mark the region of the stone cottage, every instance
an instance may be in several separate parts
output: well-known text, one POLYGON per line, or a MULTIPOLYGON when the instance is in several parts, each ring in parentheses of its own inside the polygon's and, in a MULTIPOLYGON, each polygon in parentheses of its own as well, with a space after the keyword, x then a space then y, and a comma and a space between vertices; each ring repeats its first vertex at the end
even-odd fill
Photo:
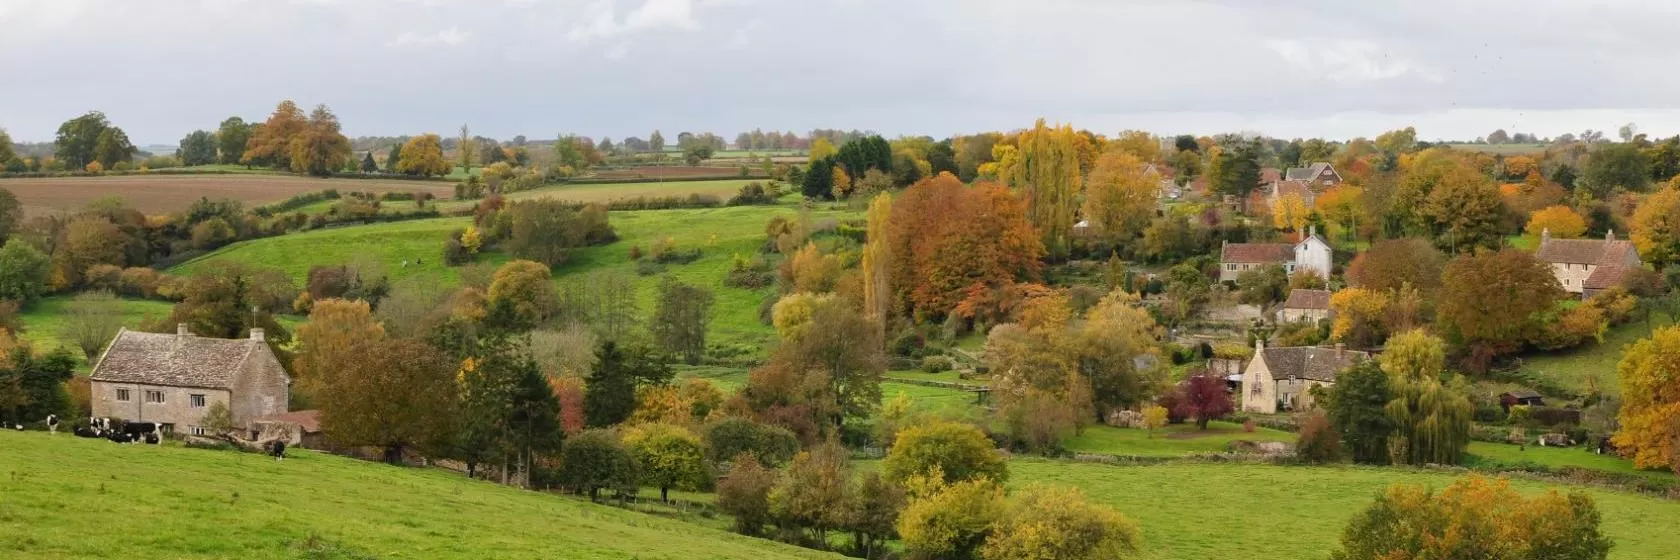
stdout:
POLYGON ((1540 244, 1535 254, 1538 259, 1549 264, 1561 287, 1566 291, 1588 299, 1598 292, 1619 285, 1626 272, 1642 267, 1642 262, 1635 247, 1631 241, 1616 239, 1613 231, 1607 232, 1604 240, 1584 239, 1553 239, 1548 230, 1543 230, 1540 244))
POLYGON ((1274 264, 1283 266, 1286 272, 1292 274, 1298 270, 1308 269, 1328 282, 1332 268, 1332 249, 1325 240, 1318 235, 1315 227, 1309 227, 1306 237, 1297 243, 1226 243, 1221 246, 1219 281, 1235 281, 1243 272, 1274 264))
POLYGON ((1346 350, 1339 343, 1335 348, 1312 347, 1291 347, 1267 348, 1261 340, 1256 345, 1256 352, 1243 374, 1241 391, 1242 411, 1269 414, 1284 410, 1305 410, 1313 407, 1312 386, 1328 387, 1334 384, 1339 374, 1369 356, 1366 352, 1346 350))
POLYGON ((223 402, 230 410, 235 427, 245 428, 258 418, 288 411, 290 379, 266 342, 263 329, 253 329, 247 339, 222 339, 195 336, 182 323, 174 335, 121 330, 96 363, 90 377, 93 415, 160 423, 166 432, 205 435, 202 422, 211 405, 223 402))
POLYGON ((1330 300, 1332 293, 1327 290, 1303 289, 1291 289, 1287 299, 1282 305, 1278 312, 1278 322, 1285 323, 1302 321, 1317 322, 1330 317, 1330 300))

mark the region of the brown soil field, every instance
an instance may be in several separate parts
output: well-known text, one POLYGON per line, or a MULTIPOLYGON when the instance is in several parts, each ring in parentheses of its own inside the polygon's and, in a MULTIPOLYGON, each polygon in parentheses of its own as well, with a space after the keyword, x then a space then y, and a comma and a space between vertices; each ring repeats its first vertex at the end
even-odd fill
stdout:
POLYGON ((280 201, 301 193, 333 188, 343 191, 424 191, 446 199, 453 196, 453 184, 445 182, 388 180, 337 180, 298 176, 255 174, 220 174, 216 175, 147 175, 30 179, 0 179, 0 189, 10 190, 21 202, 26 216, 44 215, 56 212, 72 212, 95 200, 111 196, 120 197, 125 205, 150 215, 160 215, 181 211, 200 198, 239 200, 249 206, 280 201))

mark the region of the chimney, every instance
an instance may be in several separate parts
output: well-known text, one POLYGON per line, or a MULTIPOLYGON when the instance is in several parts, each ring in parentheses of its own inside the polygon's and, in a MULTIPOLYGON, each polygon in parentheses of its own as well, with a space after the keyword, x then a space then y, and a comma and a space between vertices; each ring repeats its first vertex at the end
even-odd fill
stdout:
POLYGON ((1550 239, 1549 228, 1543 228, 1541 236, 1540 243, 1543 244, 1547 243, 1550 239))
POLYGON ((266 339, 264 329, 260 328, 250 328, 250 340, 261 342, 266 342, 266 339))
POLYGON ((1316 225, 1309 225, 1308 233, 1307 238, 1316 237, 1316 225))
POLYGON ((178 323, 177 330, 177 335, 183 337, 188 336, 192 336, 188 326, 186 323, 178 323))
POLYGON ((1607 241, 1611 241, 1615 240, 1613 229, 1607 231, 1605 239, 1607 241))
POLYGON ((1264 338, 1256 336, 1256 354, 1261 353, 1265 348, 1265 342, 1264 338))

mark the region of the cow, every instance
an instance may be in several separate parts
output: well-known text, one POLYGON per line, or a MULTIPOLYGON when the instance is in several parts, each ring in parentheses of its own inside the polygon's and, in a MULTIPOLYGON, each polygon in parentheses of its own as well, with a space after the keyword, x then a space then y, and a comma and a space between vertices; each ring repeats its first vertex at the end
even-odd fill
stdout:
POLYGON ((284 459, 286 447, 286 443, 284 439, 280 439, 274 441, 271 447, 271 453, 275 458, 278 463, 284 459))
POLYGON ((153 444, 159 443, 161 439, 161 426, 153 422, 129 422, 124 424, 121 433, 127 436, 128 441, 143 441, 153 444))
POLYGON ((102 432, 96 428, 92 427, 76 427, 71 430, 75 436, 85 438, 100 438, 104 437, 102 432))
POLYGON ((56 434, 56 430, 59 424, 59 420, 56 414, 49 414, 46 419, 46 425, 50 433, 56 434))

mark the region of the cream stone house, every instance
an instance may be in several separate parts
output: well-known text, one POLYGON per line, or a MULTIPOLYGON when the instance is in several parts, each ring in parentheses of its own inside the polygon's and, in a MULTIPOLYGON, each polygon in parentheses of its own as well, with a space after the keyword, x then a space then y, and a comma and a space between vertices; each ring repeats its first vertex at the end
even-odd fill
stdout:
POLYGON ((288 411, 290 379, 265 339, 263 329, 253 329, 248 339, 221 339, 195 336, 182 323, 175 334, 121 330, 96 363, 90 377, 93 415, 160 423, 165 431, 203 436, 202 420, 212 404, 222 403, 228 407, 236 427, 247 428, 252 420, 288 411))
POLYGON ((1267 348, 1262 340, 1256 344, 1256 353, 1243 373, 1241 388, 1242 410, 1246 412, 1275 413, 1281 410, 1305 410, 1313 407, 1314 401, 1310 391, 1313 386, 1326 387, 1333 385, 1341 372, 1370 356, 1366 352, 1345 350, 1340 344, 1333 348, 1311 347, 1291 347, 1267 348))
POLYGON ((1329 304, 1332 292, 1326 290, 1304 289, 1293 289, 1286 300, 1278 311, 1278 322, 1283 323, 1303 321, 1315 322, 1330 318, 1330 308, 1329 304))
POLYGON ((1552 239, 1549 229, 1542 232, 1540 244, 1535 253, 1536 257, 1550 265, 1556 278, 1564 290, 1585 298, 1591 297, 1598 292, 1618 285, 1627 271, 1641 268, 1643 264, 1632 241, 1616 239, 1613 231, 1607 232, 1604 240, 1582 239, 1552 239))
POLYGON ((1328 281, 1332 268, 1332 250, 1326 241, 1318 235, 1315 227, 1309 227, 1306 237, 1298 243, 1226 243, 1221 246, 1219 281, 1235 281, 1243 272, 1271 265, 1281 265, 1290 275, 1299 270, 1308 270, 1328 281))

